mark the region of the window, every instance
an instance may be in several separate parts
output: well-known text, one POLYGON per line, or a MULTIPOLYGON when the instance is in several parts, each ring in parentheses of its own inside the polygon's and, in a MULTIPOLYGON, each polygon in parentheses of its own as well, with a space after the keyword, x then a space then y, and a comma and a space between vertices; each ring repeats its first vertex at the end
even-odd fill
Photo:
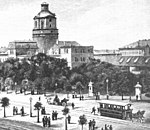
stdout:
POLYGON ((137 57, 134 61, 135 64, 139 59, 139 57, 137 57))
POLYGON ((131 57, 129 57, 126 62, 127 63, 129 63, 131 59, 131 57))
POLYGON ((14 54, 13 50, 10 50, 10 54, 14 54))
POLYGON ((81 53, 85 53, 84 49, 81 49, 81 53))
POLYGON ((48 27, 51 27, 51 23, 50 26, 48 27))
POLYGON ((41 21, 41 29, 45 28, 44 27, 44 21, 41 21))
POLYGON ((78 60, 77 56, 76 58, 75 56, 75 62, 79 61, 78 60))
POLYGON ((121 58, 119 61, 119 63, 122 63, 124 59, 125 58, 121 58))
POLYGON ((75 53, 78 53, 77 49, 75 49, 75 53))
POLYGON ((49 23, 50 22, 53 20, 49 19, 49 23))
POLYGON ((150 58, 147 58, 145 61, 145 63, 149 63, 148 62, 150 59, 150 58))
POLYGON ((83 57, 83 61, 85 61, 85 57, 83 57))
POLYGON ((35 21, 35 28, 37 28, 37 21, 35 21))
POLYGON ((64 53, 68 53, 68 49, 65 48, 64 51, 64 53))

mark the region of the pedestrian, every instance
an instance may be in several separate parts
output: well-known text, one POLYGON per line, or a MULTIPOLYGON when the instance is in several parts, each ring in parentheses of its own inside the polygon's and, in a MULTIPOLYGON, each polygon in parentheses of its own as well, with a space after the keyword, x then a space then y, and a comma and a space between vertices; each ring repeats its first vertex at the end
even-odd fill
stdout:
POLYGON ((70 124, 71 118, 71 116, 69 114, 67 120, 68 118, 68 124, 70 124))
POLYGON ((51 120, 49 116, 48 118, 48 127, 52 126, 51 125, 51 120))
POLYGON ((112 125, 110 125, 109 130, 113 130, 112 125))
POLYGON ((39 95, 39 100, 40 102, 41 98, 39 95))
POLYGON ((138 100, 138 95, 136 95, 136 100, 138 100))
POLYGON ((49 126, 48 125, 48 119, 46 115, 45 117, 45 127, 49 126))
POLYGON ((81 98, 82 98, 83 101, 84 97, 83 94, 81 98))
POLYGON ((18 108, 16 106, 15 111, 16 109, 16 115, 18 115, 18 108))
POLYGON ((45 115, 42 119, 43 127, 45 127, 45 115))
POLYGON ((57 120, 57 115, 58 115, 57 111, 55 111, 55 120, 57 120))
POLYGON ((95 127, 96 123, 94 118, 92 122, 93 128, 93 130, 95 130, 95 127))
POLYGON ((15 115, 15 106, 13 106, 13 115, 15 115))
POLYGON ((55 114, 55 113, 53 110, 52 115, 52 120, 56 119, 54 118, 55 114))
POLYGON ((96 110, 94 106, 92 109, 92 112, 90 113, 94 113, 95 116, 95 112, 96 110))
POLYGON ((74 109, 75 104, 73 102, 72 105, 72 109, 74 109))
POLYGON ((90 119, 89 124, 89 130, 92 130, 92 121, 90 119))
POLYGON ((105 130, 109 130, 107 128, 107 124, 105 124, 105 130))

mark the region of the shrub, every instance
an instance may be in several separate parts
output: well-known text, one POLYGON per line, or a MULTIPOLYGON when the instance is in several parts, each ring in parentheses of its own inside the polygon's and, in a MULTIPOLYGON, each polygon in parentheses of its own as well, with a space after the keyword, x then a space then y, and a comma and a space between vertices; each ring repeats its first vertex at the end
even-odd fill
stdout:
POLYGON ((150 97, 150 93, 146 93, 145 95, 146 97, 150 97))

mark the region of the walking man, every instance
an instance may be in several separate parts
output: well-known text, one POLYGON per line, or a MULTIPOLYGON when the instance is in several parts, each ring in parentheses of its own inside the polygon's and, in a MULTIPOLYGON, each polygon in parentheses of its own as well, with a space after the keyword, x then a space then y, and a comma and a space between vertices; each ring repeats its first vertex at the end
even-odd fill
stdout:
POLYGON ((89 124, 89 130, 92 130, 92 121, 90 119, 89 124))
POLYGON ((48 118, 48 127, 52 126, 51 125, 51 120, 49 116, 48 118))
POLYGON ((74 105, 75 106, 73 102, 72 104, 72 109, 74 109, 74 105))
POLYGON ((95 127, 96 123, 94 118, 92 122, 93 128, 93 130, 95 130, 95 127))
POLYGON ((69 116, 68 114, 68 124, 70 124, 71 118, 70 114, 69 116))
POLYGON ((95 116, 95 112, 96 110, 94 106, 92 109, 92 112, 90 113, 94 113, 95 116))

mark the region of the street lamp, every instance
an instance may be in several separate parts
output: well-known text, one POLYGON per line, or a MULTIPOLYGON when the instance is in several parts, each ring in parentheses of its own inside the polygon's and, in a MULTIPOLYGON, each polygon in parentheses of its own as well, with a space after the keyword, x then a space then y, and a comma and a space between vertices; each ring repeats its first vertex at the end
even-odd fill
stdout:
POLYGON ((32 117, 32 97, 30 97, 29 101, 30 99, 30 117, 32 117))
POLYGON ((106 80, 106 84, 107 82, 106 89, 107 101, 109 99, 108 88, 108 84, 109 80, 107 78, 106 80))

